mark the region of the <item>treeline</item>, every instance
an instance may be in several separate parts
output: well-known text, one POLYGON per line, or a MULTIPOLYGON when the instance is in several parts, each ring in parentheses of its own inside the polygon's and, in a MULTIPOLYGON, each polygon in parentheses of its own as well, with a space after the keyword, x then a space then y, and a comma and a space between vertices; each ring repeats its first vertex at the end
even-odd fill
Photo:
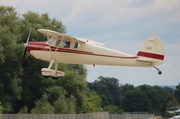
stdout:
POLYGON ((108 111, 111 113, 119 113, 137 111, 160 112, 164 112, 167 107, 179 104, 180 100, 180 84, 177 86, 174 94, 176 98, 172 98, 172 89, 168 88, 162 88, 158 86, 152 86, 144 85, 136 87, 129 84, 122 85, 117 78, 101 77, 91 83, 86 82, 87 69, 82 65, 78 65, 60 64, 58 69, 63 71, 67 74, 57 80, 53 80, 50 78, 43 78, 40 73, 41 68, 48 66, 48 62, 34 59, 27 55, 24 62, 22 62, 23 56, 24 44, 26 41, 28 34, 31 28, 31 34, 30 41, 46 41, 47 38, 36 30, 40 28, 49 29, 63 33, 66 33, 66 27, 59 21, 54 18, 53 19, 49 18, 48 13, 40 14, 30 11, 20 16, 12 6, 0 6, 0 113, 22 113, 51 114, 57 114, 64 113, 62 114, 77 113, 85 113, 101 111, 108 111))
POLYGON ((173 106, 178 106, 180 101, 180 84, 176 86, 176 90, 168 87, 163 88, 159 86, 156 86, 142 85, 135 87, 133 85, 127 84, 124 85, 120 84, 118 79, 114 78, 104 77, 100 76, 98 79, 91 83, 88 83, 87 88, 90 91, 94 90, 97 94, 101 97, 102 101, 101 105, 103 109, 108 111, 111 113, 116 113, 131 112, 142 112, 155 113, 162 114, 160 113, 165 113, 167 108, 173 106))

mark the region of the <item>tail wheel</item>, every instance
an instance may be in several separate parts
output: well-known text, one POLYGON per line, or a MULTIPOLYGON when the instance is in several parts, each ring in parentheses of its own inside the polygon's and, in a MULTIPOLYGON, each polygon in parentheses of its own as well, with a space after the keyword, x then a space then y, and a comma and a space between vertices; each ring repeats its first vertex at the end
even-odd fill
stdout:
POLYGON ((163 74, 161 73, 163 72, 159 70, 161 69, 159 69, 153 65, 152 65, 158 72, 159 75, 163 74))
POLYGON ((161 75, 163 73, 160 71, 158 71, 158 74, 161 75))

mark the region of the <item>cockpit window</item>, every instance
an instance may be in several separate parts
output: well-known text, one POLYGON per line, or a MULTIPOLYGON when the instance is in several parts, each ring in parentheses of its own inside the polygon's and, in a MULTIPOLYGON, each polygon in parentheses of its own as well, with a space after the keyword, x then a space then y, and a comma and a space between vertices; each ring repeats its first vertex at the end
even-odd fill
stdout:
POLYGON ((48 42, 50 45, 52 44, 55 39, 55 37, 51 37, 48 42))
POLYGON ((74 48, 79 48, 81 45, 79 43, 75 42, 74 44, 74 48))
POLYGON ((69 48, 70 48, 70 41, 65 41, 57 40, 56 43, 56 47, 69 48))
POLYGON ((70 48, 70 41, 65 41, 65 45, 64 48, 70 48))
POLYGON ((61 41, 62 40, 58 40, 57 38, 55 46, 57 47, 61 41))
POLYGON ((56 47, 66 48, 70 48, 70 44, 71 42, 70 41, 62 40, 58 39, 54 37, 52 37, 48 40, 48 44, 49 44, 56 47))

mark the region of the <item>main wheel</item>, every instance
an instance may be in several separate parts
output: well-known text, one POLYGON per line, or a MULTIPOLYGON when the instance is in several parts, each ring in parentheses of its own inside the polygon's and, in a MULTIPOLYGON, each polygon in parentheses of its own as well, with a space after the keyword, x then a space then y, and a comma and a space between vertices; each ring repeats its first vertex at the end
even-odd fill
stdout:
POLYGON ((161 75, 163 73, 160 71, 158 71, 158 74, 161 75))
POLYGON ((60 77, 57 77, 51 76, 52 79, 56 80, 60 77))
POLYGON ((49 78, 51 76, 45 76, 41 75, 45 78, 49 78))

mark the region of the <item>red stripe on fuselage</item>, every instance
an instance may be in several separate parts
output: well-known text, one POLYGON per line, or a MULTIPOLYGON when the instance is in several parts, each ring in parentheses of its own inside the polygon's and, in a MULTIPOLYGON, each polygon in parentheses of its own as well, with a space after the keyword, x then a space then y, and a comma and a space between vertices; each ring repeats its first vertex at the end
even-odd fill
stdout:
MULTIPOLYGON (((51 46, 51 51, 62 52, 68 53, 81 54, 87 55, 100 56, 106 57, 121 58, 128 58, 126 59, 138 58, 137 56, 129 57, 116 56, 101 54, 95 54, 92 52, 85 51, 75 50, 67 48, 58 48, 56 51, 56 47, 51 46)), ((31 50, 35 50, 46 51, 50 51, 50 49, 46 47, 50 47, 49 46, 47 43, 43 42, 29 42, 27 46, 29 54, 31 50)))
POLYGON ((137 56, 141 56, 151 58, 160 60, 164 60, 164 55, 152 53, 145 52, 139 51, 137 55, 137 56))

